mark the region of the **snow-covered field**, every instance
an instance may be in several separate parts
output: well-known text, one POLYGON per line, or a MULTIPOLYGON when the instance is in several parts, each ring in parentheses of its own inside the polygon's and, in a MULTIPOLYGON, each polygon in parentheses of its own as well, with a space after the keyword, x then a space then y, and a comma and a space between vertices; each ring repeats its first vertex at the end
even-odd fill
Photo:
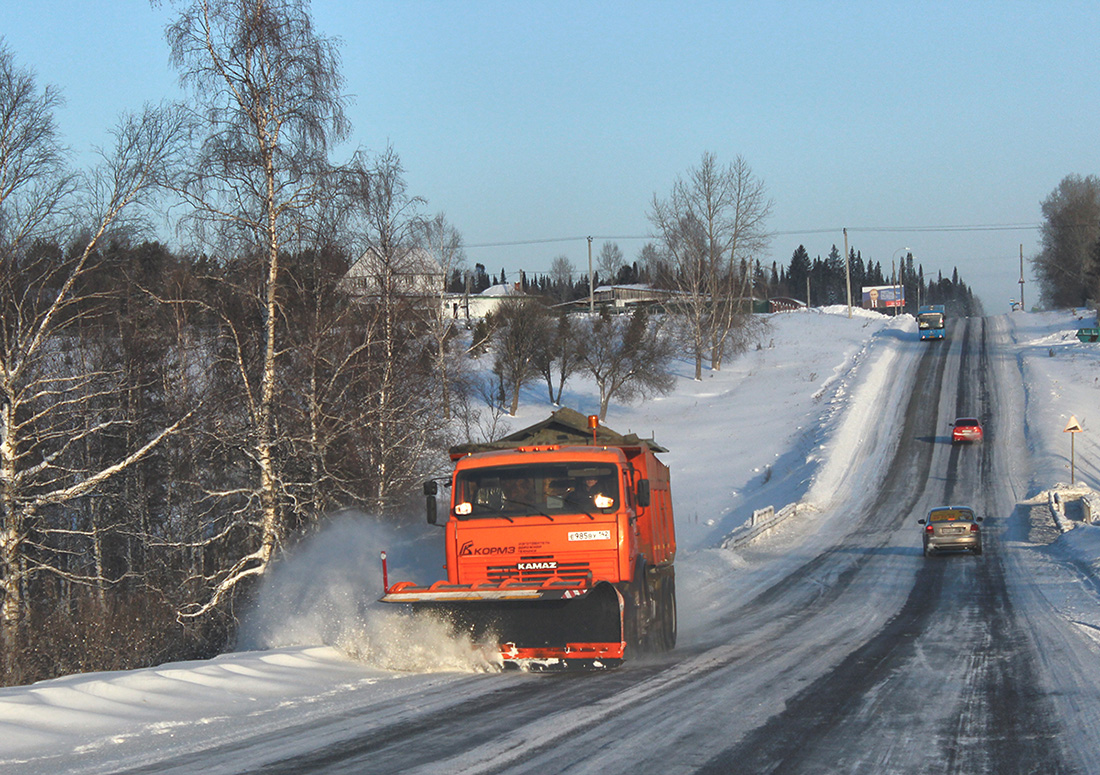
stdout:
MULTIPOLYGON (((441 564, 438 528, 393 529, 363 515, 345 516, 291 554, 267 583, 259 609, 249 616, 244 636, 251 649, 208 660, 124 672, 77 675, 29 686, 0 689, 0 772, 103 772, 107 761, 139 767, 166 755, 306 721, 313 716, 392 702, 444 681, 456 671, 492 670, 437 632, 407 632, 371 602, 381 593, 380 549, 390 551, 392 579, 434 580, 441 564)), ((605 423, 613 429, 653 437, 668 449, 680 551, 677 560, 682 643, 706 625, 706 614, 737 593, 756 569, 782 562, 766 549, 822 528, 816 515, 830 515, 835 504, 859 502, 888 460, 898 434, 910 376, 927 343, 918 342, 911 316, 888 317, 840 307, 772 316, 757 344, 716 373, 694 382, 685 363, 674 393, 633 407, 613 406, 605 423), (737 546, 754 509, 802 506, 761 543, 737 546)), ((1070 481, 1070 434, 1062 432, 1073 414, 1085 428, 1074 440, 1076 485, 1100 489, 1100 449, 1090 426, 1100 401, 1100 344, 1081 345, 1073 335, 1078 326, 1097 325, 1094 317, 1071 312, 1013 314, 1006 319, 1027 401, 1023 424, 1029 474, 1027 498, 1042 504, 1046 490, 1066 491, 1070 481)), ((1049 549, 1052 566, 1069 561, 1100 576, 1100 527, 1085 526, 1062 535, 1049 549)), ((541 420, 555 408, 545 403, 545 389, 538 384, 526 393, 513 429, 541 420)), ((572 384, 564 403, 586 414, 597 410, 596 392, 587 384, 572 384)))

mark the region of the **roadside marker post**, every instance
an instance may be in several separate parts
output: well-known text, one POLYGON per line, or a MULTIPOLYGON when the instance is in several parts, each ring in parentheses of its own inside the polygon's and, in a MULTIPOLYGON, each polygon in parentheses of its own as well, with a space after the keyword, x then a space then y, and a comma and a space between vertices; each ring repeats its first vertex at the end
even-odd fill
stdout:
POLYGON ((1083 432, 1083 428, 1075 416, 1071 415, 1070 420, 1063 431, 1071 434, 1071 486, 1075 485, 1075 434, 1083 432))

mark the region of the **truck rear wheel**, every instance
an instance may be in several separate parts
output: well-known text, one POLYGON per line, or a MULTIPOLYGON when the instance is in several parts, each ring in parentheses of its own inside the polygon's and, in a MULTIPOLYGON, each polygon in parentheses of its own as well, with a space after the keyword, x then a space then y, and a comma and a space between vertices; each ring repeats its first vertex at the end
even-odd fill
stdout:
POLYGON ((651 617, 649 621, 646 642, 647 650, 657 653, 670 650, 675 646, 677 634, 677 619, 674 569, 667 567, 654 570, 647 583, 647 591, 651 604, 651 617))
POLYGON ((674 569, 669 568, 658 577, 655 599, 657 604, 656 619, 654 623, 654 646, 656 651, 667 651, 675 647, 677 635, 677 618, 674 569))
POLYGON ((670 650, 675 647, 677 636, 677 616, 674 569, 670 567, 645 569, 631 586, 629 596, 623 595, 629 601, 624 617, 628 644, 641 652, 657 653, 670 650))
POLYGON ((674 570, 670 570, 665 585, 666 594, 665 598, 664 631, 665 650, 672 650, 676 644, 678 628, 674 570))

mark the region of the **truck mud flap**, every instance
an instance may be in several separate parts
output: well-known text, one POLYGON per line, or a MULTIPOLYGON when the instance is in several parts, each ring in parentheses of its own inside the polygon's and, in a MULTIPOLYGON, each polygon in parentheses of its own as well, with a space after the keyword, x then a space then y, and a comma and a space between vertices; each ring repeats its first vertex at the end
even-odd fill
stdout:
POLYGON ((478 642, 496 643, 507 666, 536 670, 584 667, 608 667, 620 664, 624 656, 623 603, 621 595, 611 584, 602 583, 577 596, 564 596, 559 593, 523 600, 505 599, 441 600, 407 601, 411 609, 447 622, 457 632, 466 634, 478 642))

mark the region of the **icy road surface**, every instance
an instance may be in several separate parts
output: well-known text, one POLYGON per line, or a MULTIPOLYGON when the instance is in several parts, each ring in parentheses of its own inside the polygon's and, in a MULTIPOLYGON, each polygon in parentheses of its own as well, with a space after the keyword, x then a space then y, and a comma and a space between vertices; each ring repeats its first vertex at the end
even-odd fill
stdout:
MULTIPOLYGON (((852 393, 841 417, 819 415, 828 432, 809 429, 793 442, 806 458, 837 456, 844 466, 822 466, 810 481, 790 485, 809 506, 752 542, 686 553, 678 560, 682 643, 670 654, 633 661, 614 671, 563 675, 451 671, 412 674, 374 669, 340 658, 335 649, 282 649, 97 678, 80 676, 0 691, 0 769, 6 773, 655 773, 1100 773, 1099 585, 1088 554, 1098 544, 1089 525, 1062 536, 1036 483, 1059 466, 1049 435, 1034 428, 1050 410, 1037 390, 1078 397, 1080 363, 1054 378, 1023 353, 1038 335, 1001 317, 954 321, 944 343, 918 343, 911 327, 884 326, 874 334, 886 343, 874 359, 855 348, 845 356, 843 372, 826 379, 833 394, 852 393), (922 557, 918 519, 933 505, 968 504, 985 517, 985 554, 922 557), (146 726, 113 724, 110 718, 191 702, 206 713, 146 726), (951 446, 948 424, 957 415, 980 416, 986 428, 984 445, 951 446), (74 750, 58 728, 57 713, 83 729, 93 728, 97 708, 104 726, 74 750)), ((766 432, 757 415, 756 426, 740 425, 730 445, 766 432)), ((1066 342, 1053 323, 1049 359, 1066 342)))

